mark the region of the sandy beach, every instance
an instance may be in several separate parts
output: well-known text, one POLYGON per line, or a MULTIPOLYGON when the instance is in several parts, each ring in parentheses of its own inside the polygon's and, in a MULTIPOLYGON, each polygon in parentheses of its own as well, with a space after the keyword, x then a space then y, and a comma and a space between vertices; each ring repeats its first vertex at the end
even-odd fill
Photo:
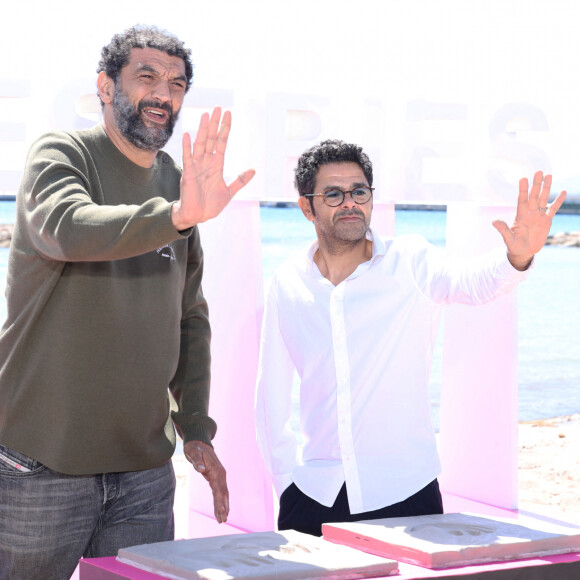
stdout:
POLYGON ((519 423, 519 508, 555 517, 560 513, 566 521, 580 525, 580 412, 569 416, 519 423))
MULTIPOLYGON (((519 423, 519 509, 580 525, 580 412, 573 415, 519 423)), ((175 455, 174 464, 177 479, 176 512, 176 537, 187 537, 187 528, 186 515, 188 480, 191 469, 183 455, 175 455)))

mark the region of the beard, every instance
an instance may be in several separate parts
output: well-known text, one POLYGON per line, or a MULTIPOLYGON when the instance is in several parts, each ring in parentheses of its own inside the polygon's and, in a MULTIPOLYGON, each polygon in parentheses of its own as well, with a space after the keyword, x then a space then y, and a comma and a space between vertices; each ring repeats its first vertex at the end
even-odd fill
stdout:
POLYGON ((334 231, 334 235, 337 240, 348 243, 356 243, 365 238, 369 228, 365 214, 356 208, 351 210, 342 211, 335 214, 333 221, 334 231), (360 217, 360 221, 349 224, 345 224, 340 221, 340 218, 353 216, 360 217))
POLYGON ((115 84, 115 92, 113 100, 113 113, 115 121, 121 133, 131 144, 140 149, 148 151, 155 152, 163 148, 173 134, 173 130, 178 117, 178 113, 174 114, 170 104, 142 100, 135 106, 117 82, 115 84), (148 127, 143 120, 141 114, 144 108, 155 108, 164 110, 169 114, 165 127, 161 126, 148 127))
POLYGON ((367 216, 357 209, 339 211, 333 216, 327 214, 323 216, 321 212, 317 212, 318 217, 314 220, 314 224, 318 238, 321 242, 331 254, 339 254, 349 250, 363 242, 366 238, 367 233, 370 225, 370 214, 367 216), (341 222, 340 217, 355 216, 360 218, 358 221, 349 223, 341 222))

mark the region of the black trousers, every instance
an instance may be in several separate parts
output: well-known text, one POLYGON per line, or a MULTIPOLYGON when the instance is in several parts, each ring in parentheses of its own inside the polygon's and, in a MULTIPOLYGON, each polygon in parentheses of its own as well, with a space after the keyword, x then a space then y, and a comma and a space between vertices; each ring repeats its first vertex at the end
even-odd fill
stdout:
POLYGON ((317 536, 322 536, 322 523, 352 522, 364 520, 436 514, 443 514, 442 499, 437 478, 420 491, 401 502, 373 511, 354 514, 350 514, 346 490, 346 484, 343 485, 332 507, 327 507, 306 496, 293 482, 283 493, 280 499, 280 507, 278 521, 278 530, 285 530, 291 529, 317 536))

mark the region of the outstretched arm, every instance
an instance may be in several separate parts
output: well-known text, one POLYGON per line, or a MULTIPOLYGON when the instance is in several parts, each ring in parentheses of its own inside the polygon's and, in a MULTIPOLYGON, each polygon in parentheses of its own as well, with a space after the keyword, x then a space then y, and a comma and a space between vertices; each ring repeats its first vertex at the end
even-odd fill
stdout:
POLYGON ((515 268, 522 271, 528 268, 534 255, 543 247, 548 236, 553 218, 561 206, 566 196, 566 191, 561 191, 552 204, 548 205, 552 176, 547 174, 544 178, 542 171, 538 171, 534 174, 532 186, 528 193, 528 178, 522 178, 519 183, 519 191, 515 221, 510 228, 503 220, 496 220, 492 223, 502 236, 506 245, 508 259, 515 268))
POLYGON ((220 126, 221 108, 215 107, 210 118, 207 113, 203 113, 192 151, 190 134, 185 133, 183 137, 183 170, 180 191, 180 199, 172 207, 172 221, 178 231, 184 230, 215 217, 221 212, 237 192, 251 180, 255 173, 253 169, 242 172, 228 187, 224 180, 223 173, 225 153, 231 125, 231 112, 225 111, 220 126))

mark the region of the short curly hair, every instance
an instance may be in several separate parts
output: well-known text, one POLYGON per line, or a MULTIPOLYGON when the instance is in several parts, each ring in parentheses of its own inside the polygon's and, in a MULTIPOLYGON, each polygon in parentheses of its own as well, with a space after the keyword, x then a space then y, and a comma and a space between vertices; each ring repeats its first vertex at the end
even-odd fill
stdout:
POLYGON ((360 166, 370 187, 373 182, 373 174, 372 163, 369 158, 360 146, 342 141, 343 140, 332 139, 323 141, 315 145, 303 153, 298 160, 297 166, 295 170, 295 178, 294 182, 300 196, 313 192, 316 176, 320 166, 331 163, 354 162, 360 166))
POLYGON ((192 84, 193 74, 193 66, 191 58, 191 50, 185 47, 184 43, 175 36, 154 26, 136 25, 119 34, 115 34, 108 45, 104 46, 101 51, 101 58, 98 64, 97 73, 104 71, 115 83, 122 68, 128 64, 132 48, 153 48, 164 52, 169 55, 181 58, 184 62, 187 81, 186 93, 192 84))

